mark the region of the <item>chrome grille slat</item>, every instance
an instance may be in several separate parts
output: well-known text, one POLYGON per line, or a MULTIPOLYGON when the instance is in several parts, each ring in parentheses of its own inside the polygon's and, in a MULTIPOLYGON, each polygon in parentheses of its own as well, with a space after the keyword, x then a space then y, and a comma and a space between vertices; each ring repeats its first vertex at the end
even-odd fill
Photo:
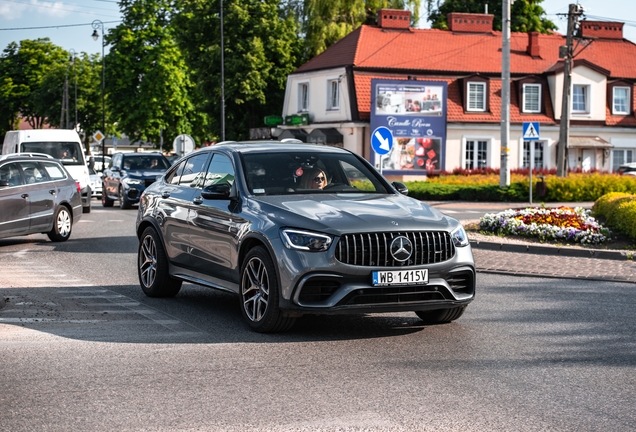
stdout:
POLYGON ((455 248, 449 232, 443 231, 415 231, 413 232, 392 232, 347 234, 340 237, 336 250, 336 259, 342 263, 359 266, 398 267, 439 263, 452 259, 455 255, 455 248), (413 246, 413 252, 411 258, 405 262, 396 261, 390 254, 390 245, 393 239, 398 236, 403 236, 409 239, 413 246))

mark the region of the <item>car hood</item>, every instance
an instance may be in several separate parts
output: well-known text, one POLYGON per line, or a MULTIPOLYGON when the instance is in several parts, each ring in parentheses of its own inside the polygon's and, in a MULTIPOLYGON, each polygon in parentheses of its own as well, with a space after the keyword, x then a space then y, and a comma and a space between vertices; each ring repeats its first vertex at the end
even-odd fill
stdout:
POLYGON ((349 232, 378 232, 390 230, 448 230, 459 224, 425 203, 402 195, 336 194, 314 194, 316 195, 274 196, 257 197, 252 203, 271 220, 281 226, 294 227, 317 230, 334 234, 349 232))
POLYGON ((157 176, 163 175, 166 170, 126 170, 124 174, 128 177, 142 179, 156 179, 157 176))

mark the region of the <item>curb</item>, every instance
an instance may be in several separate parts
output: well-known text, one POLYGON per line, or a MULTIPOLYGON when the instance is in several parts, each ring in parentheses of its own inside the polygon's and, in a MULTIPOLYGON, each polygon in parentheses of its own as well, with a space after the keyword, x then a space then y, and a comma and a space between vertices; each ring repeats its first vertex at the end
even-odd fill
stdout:
POLYGON ((469 243, 473 249, 493 250, 505 252, 528 253, 532 254, 575 257, 605 259, 626 261, 631 259, 627 252, 617 251, 584 249, 569 247, 547 246, 531 244, 518 244, 478 241, 473 240, 469 243))

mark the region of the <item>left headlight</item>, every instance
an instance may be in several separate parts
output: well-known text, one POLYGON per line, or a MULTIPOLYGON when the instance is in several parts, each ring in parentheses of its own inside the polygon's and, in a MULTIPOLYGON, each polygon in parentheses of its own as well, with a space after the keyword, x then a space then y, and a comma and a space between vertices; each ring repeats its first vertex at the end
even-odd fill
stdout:
POLYGON ((301 250, 315 252, 326 251, 332 243, 332 237, 324 234, 320 234, 312 232, 289 229, 281 229, 281 237, 285 246, 290 249, 301 250))
POLYGON ((465 230, 464 230, 463 226, 459 225, 455 230, 451 232, 451 237, 456 247, 463 247, 468 245, 469 243, 468 237, 465 230))
POLYGON ((127 178, 122 181, 128 185, 140 185, 144 183, 144 181, 139 179, 129 178, 127 178))

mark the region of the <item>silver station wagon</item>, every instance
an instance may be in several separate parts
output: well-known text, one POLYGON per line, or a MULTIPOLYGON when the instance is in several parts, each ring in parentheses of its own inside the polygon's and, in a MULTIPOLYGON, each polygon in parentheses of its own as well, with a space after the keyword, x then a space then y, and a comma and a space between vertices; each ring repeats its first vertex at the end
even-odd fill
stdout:
POLYGON ((33 155, 25 153, 0 156, 0 238, 11 237, 45 232, 52 241, 59 242, 68 240, 71 234, 73 224, 79 220, 82 214, 82 205, 80 187, 64 167, 61 162, 46 155, 33 155))
POLYGON ((153 297, 176 296, 185 281, 239 294, 242 316, 251 328, 260 332, 285 331, 303 314, 364 313, 414 311, 425 323, 444 323, 458 319, 475 296, 475 269, 473 255, 465 232, 460 223, 422 202, 407 196, 406 186, 398 182, 390 183, 364 159, 349 151, 334 147, 273 141, 269 142, 225 142, 193 152, 175 163, 164 176, 146 189, 141 198, 137 220, 139 281, 144 292, 153 297))

